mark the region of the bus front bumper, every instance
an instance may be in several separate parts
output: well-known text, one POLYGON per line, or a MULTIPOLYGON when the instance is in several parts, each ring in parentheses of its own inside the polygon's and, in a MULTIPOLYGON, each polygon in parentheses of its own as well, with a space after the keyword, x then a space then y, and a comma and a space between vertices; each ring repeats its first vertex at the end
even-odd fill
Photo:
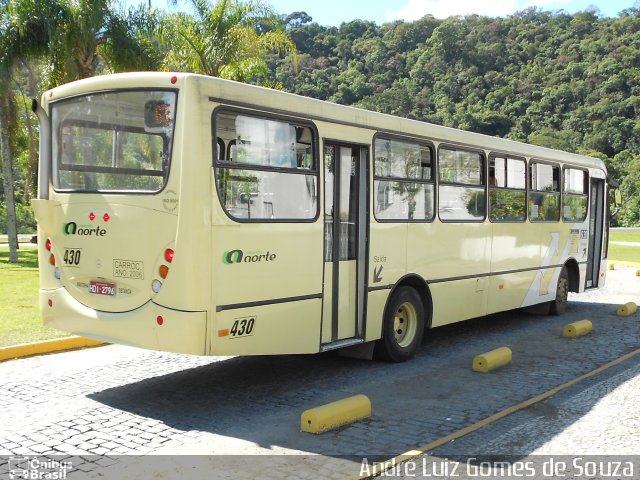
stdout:
POLYGON ((74 334, 107 342, 155 350, 198 355, 205 355, 206 334, 206 312, 189 312, 173 310, 156 304, 151 301, 132 311, 120 313, 97 311, 82 304, 75 299, 63 288, 51 290, 40 290, 40 308, 44 325, 74 334))

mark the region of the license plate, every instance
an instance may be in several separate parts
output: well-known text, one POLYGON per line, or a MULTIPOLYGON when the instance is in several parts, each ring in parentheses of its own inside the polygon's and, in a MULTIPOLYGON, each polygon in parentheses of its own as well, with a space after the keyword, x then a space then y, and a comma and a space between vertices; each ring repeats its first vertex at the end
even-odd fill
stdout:
POLYGON ((110 296, 114 296, 116 291, 116 285, 112 283, 103 282, 97 281, 91 281, 89 287, 89 293, 93 294, 110 296))

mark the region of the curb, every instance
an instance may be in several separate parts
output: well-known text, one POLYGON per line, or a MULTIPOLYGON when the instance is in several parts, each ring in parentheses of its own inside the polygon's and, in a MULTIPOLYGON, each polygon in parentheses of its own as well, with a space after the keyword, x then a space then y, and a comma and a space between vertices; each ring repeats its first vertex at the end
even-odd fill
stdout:
POLYGON ((31 356, 35 355, 95 346, 105 345, 105 342, 77 336, 73 336, 57 339, 47 340, 38 342, 28 343, 5 347, 0 347, 0 361, 31 356))

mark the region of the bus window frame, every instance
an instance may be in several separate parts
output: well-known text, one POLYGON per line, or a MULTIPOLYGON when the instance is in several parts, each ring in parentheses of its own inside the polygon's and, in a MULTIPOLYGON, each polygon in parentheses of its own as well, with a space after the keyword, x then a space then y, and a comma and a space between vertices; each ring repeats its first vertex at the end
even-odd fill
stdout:
POLYGON ((536 157, 529 158, 527 169, 527 216, 530 223, 561 223, 562 215, 561 211, 562 207, 563 173, 562 170, 563 164, 556 161, 543 160, 536 157), (529 212, 529 197, 530 193, 557 194, 558 197, 559 213, 557 220, 541 220, 531 219, 529 212), (559 168, 558 190, 554 192, 547 192, 538 190, 534 190, 531 186, 531 166, 534 164, 542 164, 559 168))
POLYGON ((487 219, 492 223, 505 223, 519 224, 526 223, 529 217, 528 213, 529 183, 529 163, 525 157, 519 155, 515 155, 499 151, 491 151, 488 156, 487 167, 487 219), (504 191, 519 192, 525 191, 525 215, 523 220, 491 220, 491 206, 489 194, 492 188, 496 190, 504 191), (517 160, 524 162, 525 170, 525 188, 521 189, 509 187, 501 187, 489 185, 489 173, 491 160, 496 158, 501 158, 517 160))
POLYGON ((377 131, 373 136, 371 145, 372 155, 371 167, 372 175, 371 189, 374 195, 373 200, 374 204, 376 199, 375 184, 376 180, 401 182, 406 183, 412 183, 429 184, 433 186, 433 216, 429 219, 379 219, 373 211, 373 218, 378 223, 433 223, 437 217, 436 212, 438 203, 437 184, 437 149, 434 142, 423 137, 415 137, 377 131), (432 177, 430 180, 420 179, 412 179, 405 177, 378 176, 375 174, 376 150, 376 140, 383 139, 401 142, 416 144, 430 148, 432 156, 432 164, 431 171, 432 177))
MULTIPOLYGON (((214 173, 216 195, 220 206, 224 213, 231 221, 239 223, 266 223, 270 224, 285 223, 316 223, 320 216, 320 202, 322 201, 320 183, 320 164, 323 160, 320 155, 319 148, 319 133, 317 127, 312 120, 275 113, 271 113, 267 110, 260 110, 234 107, 226 105, 219 105, 212 110, 211 117, 211 127, 212 165, 214 173), (298 126, 310 128, 312 135, 312 144, 313 168, 306 170, 296 168, 264 166, 233 161, 216 159, 215 150, 217 142, 216 129, 216 116, 222 113, 228 113, 238 115, 244 115, 259 119, 285 122, 298 126), (225 207, 218 186, 218 171, 221 168, 235 170, 249 170, 266 172, 295 174, 315 177, 315 184, 316 212, 312 218, 282 218, 272 219, 262 218, 258 219, 248 218, 238 218, 231 216, 225 207)), ((228 154, 235 139, 228 142, 227 148, 228 154)))
POLYGON ((589 217, 589 211, 591 188, 590 189, 591 181, 591 177, 589 173, 589 168, 581 167, 568 163, 562 165, 561 180, 562 185, 561 192, 562 196, 561 201, 561 222, 566 223, 583 223, 589 217), (570 196, 586 196, 587 200, 587 208, 585 208, 585 212, 583 218, 580 220, 566 220, 564 216, 564 199, 565 195, 570 196), (582 194, 570 193, 565 193, 565 171, 570 169, 577 170, 584 172, 586 176, 584 186, 587 192, 582 194))
MULTIPOLYGON (((53 191, 57 193, 68 194, 76 193, 83 194, 118 195, 140 195, 147 196, 161 194, 168 186, 174 159, 174 150, 176 143, 176 124, 178 123, 179 101, 179 89, 175 88, 166 88, 162 87, 154 88, 147 87, 139 88, 115 88, 98 90, 76 94, 54 100, 49 102, 49 109, 50 115, 48 116, 49 128, 51 135, 51 142, 48 148, 52 149, 53 145, 53 137, 58 134, 53 128, 53 109, 58 104, 84 97, 94 95, 124 92, 169 92, 175 94, 175 102, 174 107, 175 111, 170 140, 171 147, 168 151, 168 165, 166 171, 163 171, 163 175, 157 175, 151 174, 148 176, 164 176, 163 183, 160 189, 152 191, 130 190, 103 190, 69 189, 56 188, 54 180, 54 176, 60 171, 60 159, 54 159, 52 150, 50 153, 52 166, 51 178, 49 182, 53 191), (53 171, 54 161, 56 164, 56 171, 53 171)), ((96 122, 91 122, 78 120, 78 124, 87 124, 91 123, 96 124, 96 122)), ((123 169, 118 172, 124 174, 135 172, 125 172, 123 169)), ((83 170, 69 169, 72 171, 85 171, 83 170)), ((134 129, 127 129, 127 131, 134 131, 134 129)), ((137 172, 139 169, 130 169, 137 172)), ((95 170, 96 174, 102 172, 95 170)), ((62 127, 63 123, 59 125, 62 127)))
POLYGON ((436 208, 438 213, 437 215, 440 222, 445 223, 482 223, 486 221, 488 217, 488 161, 487 152, 483 149, 470 146, 443 142, 438 144, 436 155, 436 172, 437 204, 436 208), (457 187, 476 188, 482 187, 485 195, 485 202, 484 215, 482 219, 471 219, 467 220, 455 219, 442 219, 440 215, 440 185, 457 187), (466 184, 454 182, 443 182, 440 178, 440 166, 439 155, 441 149, 448 150, 460 150, 472 153, 476 153, 480 154, 482 160, 481 177, 481 183, 477 185, 471 184, 466 184))
POLYGON ((223 138, 217 137, 214 146, 218 146, 216 152, 218 153, 217 157, 220 158, 221 155, 226 157, 227 152, 223 138))
POLYGON ((228 142, 227 147, 226 154, 226 158, 223 160, 229 162, 233 162, 231 152, 232 154, 233 147, 235 147, 237 143, 236 139, 233 139, 228 142))

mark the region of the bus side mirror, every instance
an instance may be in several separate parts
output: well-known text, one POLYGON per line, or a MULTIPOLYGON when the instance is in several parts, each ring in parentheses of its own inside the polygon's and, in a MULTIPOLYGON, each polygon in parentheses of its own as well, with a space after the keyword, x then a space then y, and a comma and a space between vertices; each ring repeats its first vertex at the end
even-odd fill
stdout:
POLYGON ((621 193, 619 189, 614 186, 611 190, 611 197, 612 203, 610 207, 611 213, 611 218, 615 218, 619 213, 621 209, 622 203, 622 198, 621 193))

